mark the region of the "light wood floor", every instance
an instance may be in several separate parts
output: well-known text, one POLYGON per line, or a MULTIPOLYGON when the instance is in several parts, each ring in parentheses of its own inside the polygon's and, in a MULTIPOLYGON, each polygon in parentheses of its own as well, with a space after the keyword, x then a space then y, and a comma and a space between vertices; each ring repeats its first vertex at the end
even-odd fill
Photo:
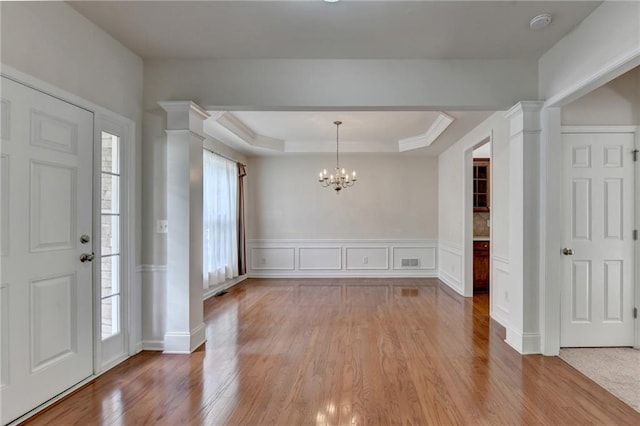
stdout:
POLYGON ((464 300, 435 279, 384 279, 266 280, 250 279, 235 287, 229 294, 205 302, 207 344, 190 356, 142 352, 32 419, 29 424, 96 424, 119 425, 158 424, 255 425, 424 424, 640 424, 640 415, 556 357, 520 356, 503 342, 505 329, 489 320, 487 295, 464 300))

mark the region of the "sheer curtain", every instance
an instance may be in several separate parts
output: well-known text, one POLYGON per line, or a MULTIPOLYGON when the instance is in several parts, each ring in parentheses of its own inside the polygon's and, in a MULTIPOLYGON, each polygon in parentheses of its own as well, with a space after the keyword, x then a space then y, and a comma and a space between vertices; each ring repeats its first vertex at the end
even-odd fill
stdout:
POLYGON ((203 227, 204 257, 203 261, 204 271, 204 289, 238 276, 238 244, 237 221, 237 191, 238 169, 235 163, 204 149, 203 160, 203 227))

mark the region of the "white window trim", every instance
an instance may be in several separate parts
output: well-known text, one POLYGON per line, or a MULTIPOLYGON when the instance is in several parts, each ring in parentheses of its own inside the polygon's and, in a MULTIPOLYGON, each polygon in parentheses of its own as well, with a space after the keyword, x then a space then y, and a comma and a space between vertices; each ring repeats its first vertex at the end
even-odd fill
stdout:
MULTIPOLYGON (((132 318, 137 318, 132 310, 138 307, 131 302, 134 291, 133 285, 136 279, 135 268, 135 187, 135 135, 133 131, 134 125, 130 120, 108 111, 100 111, 95 114, 94 131, 94 199, 94 236, 100 236, 101 232, 101 179, 101 153, 102 131, 119 137, 120 161, 119 169, 120 183, 119 191, 120 199, 120 258, 119 273, 121 281, 119 302, 122 313, 122 321, 119 325, 120 333, 106 339, 102 341, 101 318, 101 270, 99 261, 94 266, 94 326, 95 364, 98 371, 106 370, 119 363, 133 353, 131 349, 136 347, 136 343, 131 341, 132 318), (104 359, 105 354, 121 335, 123 341, 122 352, 104 359)), ((100 246, 96 240, 96 259, 101 259, 100 246)))

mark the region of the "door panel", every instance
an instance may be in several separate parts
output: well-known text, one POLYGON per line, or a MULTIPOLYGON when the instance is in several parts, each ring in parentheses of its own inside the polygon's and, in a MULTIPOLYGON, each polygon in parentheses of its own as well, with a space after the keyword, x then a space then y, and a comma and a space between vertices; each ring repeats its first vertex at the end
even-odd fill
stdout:
POLYGON ((80 263, 80 254, 93 251, 91 245, 80 244, 80 234, 92 235, 92 172, 93 114, 82 109, 2 77, 2 151, 0 197, 2 201, 2 277, 0 296, 0 329, 2 345, 1 389, 2 423, 8 423, 93 374, 92 297, 92 263, 80 263))
POLYGON ((634 166, 632 160, 635 134, 631 133, 568 133, 563 135, 564 201, 564 245, 574 251, 563 259, 563 280, 561 308, 561 346, 633 346, 634 321, 632 316, 634 296, 634 245, 632 237, 635 210, 634 189, 634 166))

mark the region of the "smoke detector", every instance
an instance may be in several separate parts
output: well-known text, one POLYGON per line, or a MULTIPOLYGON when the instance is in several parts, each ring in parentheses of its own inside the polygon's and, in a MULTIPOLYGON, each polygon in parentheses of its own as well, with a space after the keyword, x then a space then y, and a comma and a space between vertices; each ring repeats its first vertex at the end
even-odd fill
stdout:
POLYGON ((546 13, 542 14, 540 14, 534 17, 530 20, 530 28, 533 30, 538 30, 542 29, 546 27, 552 22, 552 18, 550 14, 546 13))

